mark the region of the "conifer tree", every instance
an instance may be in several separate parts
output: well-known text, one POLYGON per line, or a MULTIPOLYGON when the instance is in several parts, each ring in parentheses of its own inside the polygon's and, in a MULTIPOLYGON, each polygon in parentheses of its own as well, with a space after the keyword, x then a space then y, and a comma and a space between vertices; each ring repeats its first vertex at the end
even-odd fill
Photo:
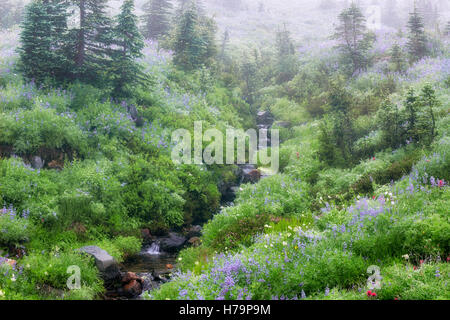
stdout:
POLYGON ((0 29, 6 29, 11 27, 19 23, 20 21, 24 5, 23 5, 22 1, 2 0, 0 3, 0 29))
POLYGON ((146 38, 153 39, 157 39, 168 34, 170 30, 170 14, 172 7, 172 3, 168 0, 151 0, 143 7, 146 13, 144 16, 145 25, 144 34, 146 38))
POLYGON ((383 134, 383 139, 388 144, 386 145, 394 149, 398 147, 401 143, 402 132, 401 123, 401 118, 402 118, 397 105, 390 102, 391 101, 385 101, 381 106, 377 114, 377 121, 379 128, 383 134))
POLYGON ((410 57, 411 62, 417 61, 426 56, 428 52, 427 45, 427 38, 425 33, 423 19, 420 14, 416 6, 411 14, 408 23, 408 39, 407 46, 410 57))
POLYGON ((405 108, 407 116, 406 115, 407 121, 407 133, 408 139, 412 139, 414 142, 418 142, 418 130, 417 126, 418 118, 418 99, 412 87, 408 91, 405 102, 405 108))
POLYGON ((140 65, 136 60, 143 56, 142 51, 144 47, 143 38, 138 28, 138 19, 134 12, 134 0, 125 0, 121 8, 121 12, 117 17, 117 24, 114 29, 114 43, 118 49, 114 49, 112 67, 113 94, 117 97, 124 97, 128 96, 132 87, 145 79, 140 65))
POLYGON ((288 31, 285 25, 284 28, 279 30, 276 35, 277 60, 277 64, 278 82, 281 83, 289 81, 295 76, 298 70, 297 63, 298 59, 295 55, 295 48, 289 30, 288 31))
POLYGON ((76 0, 76 4, 79 10, 79 27, 76 31, 75 47, 76 53, 74 59, 75 60, 77 77, 96 82, 104 71, 110 64, 111 49, 110 48, 113 41, 113 30, 112 21, 106 14, 108 0, 76 0))
POLYGON ((224 33, 222 39, 221 49, 220 54, 220 59, 223 61, 221 62, 225 62, 226 54, 226 50, 228 43, 230 39, 230 34, 227 27, 224 33))
POLYGON ((390 58, 391 66, 391 70, 398 73, 401 73, 405 71, 405 60, 404 62, 402 50, 399 44, 395 43, 391 49, 391 60, 390 58))
POLYGON ((368 56, 369 50, 373 45, 375 39, 373 34, 367 31, 365 18, 360 8, 354 3, 348 8, 344 10, 339 16, 339 24, 333 37, 340 42, 338 47, 342 53, 343 62, 350 67, 350 73, 353 74, 356 72, 363 70, 368 66, 369 62, 368 56))
POLYGON ((447 23, 445 30, 445 34, 446 36, 450 36, 450 21, 448 22, 447 23))
POLYGON ((37 82, 41 82, 47 79, 63 80, 68 70, 68 61, 65 55, 65 42, 68 30, 67 23, 67 5, 66 1, 56 0, 37 0, 30 3, 26 8, 24 21, 22 25, 21 40, 21 45, 19 48, 20 60, 19 67, 26 78, 33 79, 37 82))
POLYGON ((174 54, 174 63, 178 66, 185 70, 190 70, 198 68, 203 65, 207 66, 212 64, 214 58, 217 54, 217 46, 215 42, 215 36, 217 28, 214 20, 206 17, 200 14, 195 2, 191 2, 181 15, 175 31, 173 44, 174 54))
POLYGON ((426 109, 425 114, 425 119, 424 127, 429 130, 429 142, 430 144, 436 135, 436 127, 435 108, 439 107, 440 103, 436 96, 436 92, 429 83, 423 89, 419 99, 421 106, 426 109))

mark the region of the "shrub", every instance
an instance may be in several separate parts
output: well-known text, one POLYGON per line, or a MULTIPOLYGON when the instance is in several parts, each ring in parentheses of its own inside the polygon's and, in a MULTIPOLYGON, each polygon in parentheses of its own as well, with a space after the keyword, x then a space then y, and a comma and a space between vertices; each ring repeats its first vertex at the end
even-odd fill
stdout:
POLYGON ((35 284, 46 285, 56 289, 67 289, 67 281, 70 276, 67 272, 69 266, 79 266, 81 273, 81 281, 82 285, 92 288, 95 293, 99 294, 104 290, 103 285, 99 277, 98 271, 92 258, 85 256, 80 253, 70 252, 57 252, 60 250, 54 250, 56 251, 37 254, 31 254, 25 257, 22 262, 24 269, 23 269, 25 276, 28 276, 35 284))
POLYGON ((24 212, 23 215, 18 214, 15 209, 11 207, 9 208, 4 207, 3 209, 0 209, 0 247, 4 246, 9 247, 16 246, 25 241, 29 239, 32 232, 32 225, 28 219, 28 213, 24 212))
POLYGON ((0 137, 0 143, 13 146, 14 150, 17 154, 28 155, 37 154, 40 148, 46 148, 52 150, 59 150, 71 154, 75 153, 82 154, 86 153, 87 143, 86 137, 74 121, 73 115, 59 115, 52 109, 35 108, 31 110, 21 110, 16 113, 6 114, 0 114, 0 130, 2 134, 0 137))

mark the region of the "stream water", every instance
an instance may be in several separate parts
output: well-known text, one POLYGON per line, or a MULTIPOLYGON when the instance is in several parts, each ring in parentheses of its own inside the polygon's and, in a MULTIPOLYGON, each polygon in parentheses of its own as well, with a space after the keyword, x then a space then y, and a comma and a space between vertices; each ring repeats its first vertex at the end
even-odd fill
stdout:
MULTIPOLYGON (((177 253, 171 253, 171 254, 161 251, 157 240, 150 245, 144 247, 138 255, 130 257, 121 265, 121 269, 126 271, 133 272, 139 275, 145 275, 151 278, 153 284, 152 288, 157 287, 161 283, 160 276, 161 274, 163 279, 167 279, 169 274, 176 269, 176 265, 177 253)), ((267 112, 259 112, 257 118, 257 126, 259 130, 264 130, 267 132, 272 125, 273 121, 271 115, 267 112)), ((243 177, 256 169, 256 166, 248 164, 241 166, 242 175, 243 177)), ((265 147, 270 143, 270 136, 263 140, 258 142, 258 149, 265 147)), ((248 182, 241 178, 239 184, 248 182)), ((238 185, 233 188, 238 188, 238 185)), ((262 177, 266 176, 264 173, 262 177)))
POLYGON ((150 247, 144 247, 142 251, 138 255, 130 257, 124 262, 122 266, 124 270, 136 273, 140 273, 163 274, 169 271, 167 267, 169 265, 175 266, 176 259, 177 255, 161 252, 159 246, 157 242, 153 242, 150 247))

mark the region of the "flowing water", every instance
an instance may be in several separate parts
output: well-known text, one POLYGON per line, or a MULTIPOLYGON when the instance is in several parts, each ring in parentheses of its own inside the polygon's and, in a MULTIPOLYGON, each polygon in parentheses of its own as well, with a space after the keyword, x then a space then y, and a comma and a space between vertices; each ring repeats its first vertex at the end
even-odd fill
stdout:
POLYGON ((170 265, 175 266, 176 258, 176 254, 172 254, 161 252, 157 241, 152 243, 149 247, 144 247, 142 251, 137 255, 133 256, 129 258, 124 262, 122 266, 124 270, 136 273, 143 273, 162 274, 170 272, 167 266, 170 265))
MULTIPOLYGON (((176 269, 176 264, 177 254, 171 254, 160 251, 159 241, 154 241, 151 245, 144 247, 142 251, 137 255, 130 257, 122 264, 121 269, 127 271, 142 275, 149 274, 153 277, 160 275, 167 275, 176 269), (173 267, 173 269, 169 269, 168 266, 173 267)), ((258 121, 258 129, 264 131, 258 145, 258 149, 260 150, 267 147, 267 144, 270 144, 270 135, 268 135, 268 129, 272 126, 273 120, 266 117, 264 112, 260 112, 257 117, 258 121)), ((244 177, 244 175, 256 169, 256 166, 252 165, 245 165, 241 167, 244 177)), ((263 177, 268 175, 263 172, 263 177)), ((239 183, 245 183, 242 179, 239 183)))

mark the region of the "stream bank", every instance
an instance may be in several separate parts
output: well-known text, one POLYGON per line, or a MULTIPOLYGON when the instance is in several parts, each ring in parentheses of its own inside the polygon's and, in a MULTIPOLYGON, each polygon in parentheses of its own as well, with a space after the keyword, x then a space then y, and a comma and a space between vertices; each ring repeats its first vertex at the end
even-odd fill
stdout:
MULTIPOLYGON (((177 258, 179 251, 186 247, 199 245, 202 231, 202 226, 192 226, 182 233, 169 232, 166 236, 156 237, 151 235, 149 230, 143 230, 144 245, 142 250, 139 254, 127 258, 120 266, 120 270, 125 270, 128 272, 122 273, 122 283, 131 280, 131 287, 135 287, 139 290, 131 290, 125 285, 121 289, 110 292, 108 297, 114 299, 120 298, 139 299, 142 297, 142 293, 157 289, 160 285, 170 280, 171 274, 177 267, 177 258), (129 296, 134 292, 136 296, 129 296)), ((269 175, 263 171, 258 169, 256 165, 251 164, 237 165, 237 179, 235 183, 230 185, 221 185, 219 188, 222 194, 222 202, 224 206, 232 206, 241 184, 252 183, 256 183, 261 179, 269 175)), ((259 111, 256 116, 257 122, 257 128, 259 131, 258 150, 265 148, 271 144, 270 129, 274 122, 273 116, 267 111, 259 111)))

